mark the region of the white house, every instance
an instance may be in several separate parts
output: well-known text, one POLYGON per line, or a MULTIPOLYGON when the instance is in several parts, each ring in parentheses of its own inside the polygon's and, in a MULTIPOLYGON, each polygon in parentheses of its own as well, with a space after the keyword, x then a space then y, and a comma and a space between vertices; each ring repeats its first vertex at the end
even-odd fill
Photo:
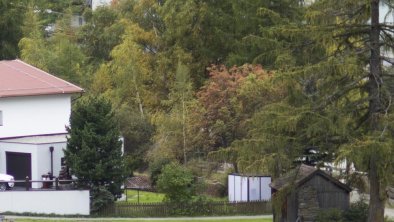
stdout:
POLYGON ((87 0, 87 5, 91 7, 92 10, 96 10, 98 6, 99 7, 104 6, 109 6, 112 2, 112 0, 87 0))
MULTIPOLYGON (((78 93, 82 93, 83 89, 47 73, 20 60, 9 60, 7 61, 0 61, 0 173, 6 173, 14 176, 15 180, 23 180, 27 176, 33 180, 41 180, 41 175, 51 173, 57 177, 61 168, 63 155, 63 151, 66 147, 66 127, 69 123, 69 119, 71 110, 71 95, 78 93)), ((41 184, 33 183, 32 188, 38 188, 41 184)))

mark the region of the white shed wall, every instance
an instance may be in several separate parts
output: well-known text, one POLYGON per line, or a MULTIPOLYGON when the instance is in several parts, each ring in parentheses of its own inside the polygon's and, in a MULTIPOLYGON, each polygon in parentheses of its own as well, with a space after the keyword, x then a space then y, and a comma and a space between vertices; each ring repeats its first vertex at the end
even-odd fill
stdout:
POLYGON ((249 177, 249 201, 255 201, 260 200, 260 177, 249 177))
POLYGON ((235 185, 234 194, 234 201, 240 201, 242 198, 242 194, 241 181, 241 177, 238 176, 234 176, 234 187, 235 185))
POLYGON ((71 94, 62 94, 60 95, 50 95, 36 96, 16 97, 0 98, 0 109, 3 115, 3 124, 0 128, 0 138, 13 137, 32 135, 52 134, 65 133, 66 131, 65 126, 69 124, 69 120, 71 109, 71 94))
POLYGON ((30 213, 48 214, 69 215, 89 215, 90 211, 89 200, 89 191, 85 190, 82 191, 78 190, 72 191, 12 191, 0 192, 0 213, 6 212, 23 213, 27 212, 30 213))
POLYGON ((228 175, 228 198, 230 202, 245 202, 249 201, 270 200, 271 198, 271 188, 268 186, 271 182, 271 177, 255 176, 256 177, 250 176, 232 175, 228 175))
POLYGON ((240 201, 247 202, 248 200, 248 177, 240 177, 241 179, 241 186, 240 188, 241 192, 241 196, 240 201))
POLYGON ((234 202, 235 200, 235 176, 233 175, 228 175, 228 197, 230 202, 234 202))
POLYGON ((260 200, 270 200, 271 198, 271 187, 269 185, 271 182, 271 177, 262 177, 260 178, 261 184, 261 194, 260 200))

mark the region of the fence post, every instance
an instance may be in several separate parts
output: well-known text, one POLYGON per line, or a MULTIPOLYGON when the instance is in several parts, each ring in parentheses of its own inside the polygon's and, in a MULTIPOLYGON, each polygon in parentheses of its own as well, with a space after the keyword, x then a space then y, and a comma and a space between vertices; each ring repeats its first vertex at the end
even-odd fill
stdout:
POLYGON ((25 185, 26 191, 28 191, 30 187, 29 182, 29 178, 30 177, 26 176, 25 181, 25 185))
POLYGON ((59 179, 57 176, 55 179, 55 189, 58 190, 59 190, 59 179))

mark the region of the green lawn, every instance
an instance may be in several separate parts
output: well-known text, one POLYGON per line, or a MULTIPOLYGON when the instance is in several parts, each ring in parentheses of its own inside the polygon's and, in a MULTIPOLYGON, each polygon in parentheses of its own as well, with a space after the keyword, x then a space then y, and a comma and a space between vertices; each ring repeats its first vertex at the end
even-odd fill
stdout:
MULTIPOLYGON (((198 222, 235 222, 239 221, 244 222, 272 222, 272 219, 222 219, 224 220, 219 219, 215 219, 211 220, 212 219, 207 220, 201 219, 203 220, 198 219, 194 219, 186 220, 188 219, 182 220, 153 220, 155 219, 149 220, 143 220, 131 219, 129 220, 115 220, 113 221, 120 222, 145 222, 149 221, 166 222, 185 222, 189 221, 198 222)), ((69 220, 60 220, 62 219, 56 220, 47 220, 27 219, 18 219, 14 221, 17 222, 34 222, 38 221, 43 222, 62 221, 71 221, 69 220)), ((90 220, 77 219, 72 221, 80 221, 97 222, 101 221, 102 222, 104 220, 90 220)), ((106 220, 104 221, 108 221, 110 220, 106 220)))
POLYGON ((126 192, 127 196, 127 200, 128 202, 137 203, 138 201, 138 196, 139 196, 139 201, 141 203, 147 203, 158 202, 162 202, 164 197, 164 194, 151 192, 141 191, 139 191, 139 195, 138 194, 138 191, 134 190, 127 190, 126 192))
MULTIPOLYGON (((164 197, 164 194, 160 193, 150 192, 143 191, 139 191, 139 195, 138 194, 138 191, 134 190, 129 190, 125 191, 127 194, 127 202, 136 203, 138 203, 138 196, 139 196, 139 204, 140 203, 153 203, 162 202, 164 197)), ((226 197, 221 197, 223 198, 215 197, 209 197, 207 198, 213 201, 226 201, 229 199, 226 197)), ((117 202, 120 203, 122 202, 117 202)))

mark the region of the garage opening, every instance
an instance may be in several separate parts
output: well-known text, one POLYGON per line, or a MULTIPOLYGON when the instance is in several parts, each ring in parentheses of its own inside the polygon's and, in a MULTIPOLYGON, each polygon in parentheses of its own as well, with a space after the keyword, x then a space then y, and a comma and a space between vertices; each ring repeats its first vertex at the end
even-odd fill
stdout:
MULTIPOLYGON (((6 152, 6 153, 6 168, 7 174, 14 176, 15 181, 16 180, 25 180, 25 179, 27 175, 30 179, 32 178, 31 163, 31 154, 29 153, 8 152, 6 152)), ((16 183, 15 186, 24 186, 24 183, 16 183)))

